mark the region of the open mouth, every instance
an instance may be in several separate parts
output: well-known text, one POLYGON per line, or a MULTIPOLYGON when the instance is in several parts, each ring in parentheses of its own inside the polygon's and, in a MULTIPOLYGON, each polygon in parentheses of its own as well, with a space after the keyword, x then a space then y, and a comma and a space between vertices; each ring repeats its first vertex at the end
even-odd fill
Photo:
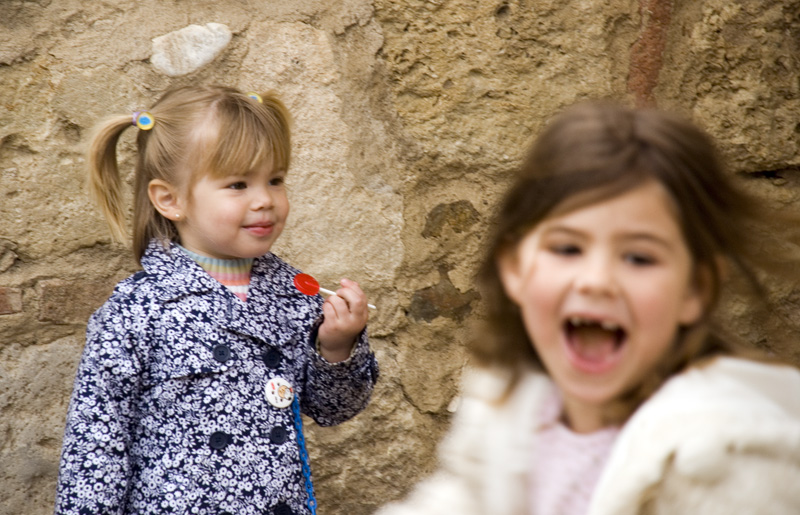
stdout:
POLYGON ((626 331, 617 323, 580 317, 571 317, 563 323, 570 359, 577 368, 591 372, 599 372, 604 371, 615 363, 626 341, 626 331))

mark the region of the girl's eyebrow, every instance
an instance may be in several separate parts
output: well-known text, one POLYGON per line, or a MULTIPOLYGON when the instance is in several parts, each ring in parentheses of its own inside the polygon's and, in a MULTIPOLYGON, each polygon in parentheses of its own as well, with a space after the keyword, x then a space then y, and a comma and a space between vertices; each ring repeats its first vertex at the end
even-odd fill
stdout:
POLYGON ((622 235, 622 238, 627 239, 639 239, 650 240, 663 243, 668 245, 667 239, 656 234, 652 232, 640 231, 631 231, 633 232, 626 233, 622 235))
MULTIPOLYGON (((634 230, 615 236, 616 239, 626 243, 629 242, 646 241, 657 245, 667 250, 672 250, 674 246, 668 239, 650 231, 642 230, 634 230)), ((591 237, 591 231, 586 231, 558 223, 548 226, 543 223, 542 236, 557 235, 563 235, 586 239, 591 237)))
POLYGON ((249 172, 235 172, 233 173, 229 173, 226 175, 220 177, 220 179, 226 180, 231 179, 239 179, 247 177, 251 173, 249 172))
POLYGON ((546 222, 541 224, 542 226, 542 236, 548 235, 564 233, 565 235, 577 237, 588 237, 587 231, 585 231, 573 228, 566 225, 557 224, 547 224, 546 222))
POLYGON ((668 251, 672 252, 675 246, 666 238, 664 238, 656 234, 648 232, 633 232, 631 233, 622 235, 620 239, 624 242, 632 242, 645 241, 656 245, 668 251))

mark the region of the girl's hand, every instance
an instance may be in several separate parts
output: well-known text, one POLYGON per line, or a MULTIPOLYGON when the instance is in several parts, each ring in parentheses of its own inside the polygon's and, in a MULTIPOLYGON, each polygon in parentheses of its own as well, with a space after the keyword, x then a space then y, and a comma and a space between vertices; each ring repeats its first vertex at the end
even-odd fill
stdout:
POLYGON ((367 300, 365 295, 357 283, 348 279, 342 279, 340 283, 342 287, 337 290, 335 295, 328 296, 322 307, 324 316, 324 321, 319 328, 318 334, 320 345, 320 353, 327 361, 333 363, 347 360, 357 336, 365 327, 368 319, 367 300))

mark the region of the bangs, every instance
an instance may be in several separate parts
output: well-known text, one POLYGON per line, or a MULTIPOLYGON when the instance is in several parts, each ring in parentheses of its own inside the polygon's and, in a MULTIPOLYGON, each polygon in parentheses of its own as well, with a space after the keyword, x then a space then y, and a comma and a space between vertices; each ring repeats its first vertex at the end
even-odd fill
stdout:
POLYGON ((562 215, 570 212, 596 203, 614 198, 638 187, 650 181, 659 182, 655 174, 646 172, 638 168, 634 168, 622 173, 606 174, 601 172, 588 174, 569 174, 560 178, 566 183, 561 188, 567 192, 563 197, 554 197, 564 199, 552 205, 551 209, 545 214, 545 218, 562 215))
POLYGON ((628 159, 615 159, 612 163, 609 159, 600 166, 593 162, 591 166, 574 166, 574 163, 563 163, 567 165, 532 176, 523 177, 510 188, 500 210, 495 216, 498 231, 504 235, 503 241, 497 243, 502 247, 515 244, 523 238, 531 229, 546 219, 564 214, 620 195, 650 181, 658 181, 657 173, 628 159))
POLYGON ((188 156, 188 160, 196 164, 196 170, 215 178, 220 178, 235 175, 243 175, 265 164, 271 166, 273 170, 288 170, 290 159, 290 139, 286 120, 274 114, 260 104, 256 104, 246 98, 233 97, 224 99, 216 103, 207 123, 203 123, 209 130, 198 131, 195 147, 189 152, 194 152, 195 157, 188 156))

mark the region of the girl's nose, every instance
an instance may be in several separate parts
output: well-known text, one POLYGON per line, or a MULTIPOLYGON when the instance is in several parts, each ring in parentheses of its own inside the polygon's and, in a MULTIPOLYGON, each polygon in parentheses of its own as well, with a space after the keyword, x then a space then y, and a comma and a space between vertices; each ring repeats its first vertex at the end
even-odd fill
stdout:
POLYGON ((252 188, 253 194, 251 205, 251 209, 256 210, 272 208, 273 202, 272 194, 271 194, 268 188, 252 188))
POLYGON ((588 257, 582 262, 577 274, 575 282, 576 289, 581 293, 588 295, 605 296, 615 296, 619 291, 613 265, 613 260, 606 256, 594 255, 588 257))

